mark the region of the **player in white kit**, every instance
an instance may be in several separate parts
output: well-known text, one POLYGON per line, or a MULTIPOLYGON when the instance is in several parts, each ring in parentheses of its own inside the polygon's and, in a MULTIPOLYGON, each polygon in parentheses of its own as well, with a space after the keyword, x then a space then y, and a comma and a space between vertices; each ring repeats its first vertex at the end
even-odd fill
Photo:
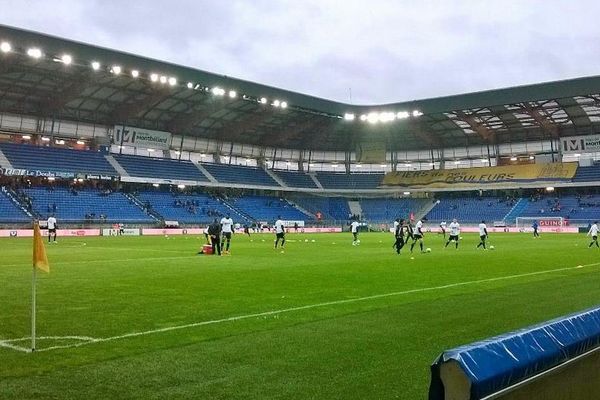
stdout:
POLYGON ((220 221, 221 227, 221 231, 222 235, 221 240, 221 248, 224 249, 224 254, 230 254, 230 245, 231 239, 233 232, 233 225, 234 225, 233 221, 229 215, 224 216, 220 221), (225 244, 226 241, 226 246, 225 244))

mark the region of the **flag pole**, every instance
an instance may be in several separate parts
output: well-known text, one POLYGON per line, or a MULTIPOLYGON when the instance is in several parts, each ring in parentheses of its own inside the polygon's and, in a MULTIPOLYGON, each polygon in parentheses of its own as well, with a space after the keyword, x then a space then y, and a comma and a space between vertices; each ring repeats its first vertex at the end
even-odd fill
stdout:
POLYGON ((31 325, 31 351, 34 352, 36 345, 36 268, 34 265, 32 275, 32 302, 31 325))

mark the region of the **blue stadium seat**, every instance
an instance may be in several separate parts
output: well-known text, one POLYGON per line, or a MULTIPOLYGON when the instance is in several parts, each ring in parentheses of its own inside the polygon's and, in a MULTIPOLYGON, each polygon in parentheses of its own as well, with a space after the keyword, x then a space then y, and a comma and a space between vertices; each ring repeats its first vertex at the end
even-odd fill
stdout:
POLYGON ((325 189, 376 189, 382 182, 384 174, 380 173, 355 173, 351 174, 324 172, 317 173, 317 178, 325 189))
POLYGON ((577 171, 572 181, 575 182, 583 182, 600 181, 600 165, 593 165, 595 166, 581 167, 577 167, 577 171))
POLYGON ((317 188, 317 186, 310 175, 306 173, 302 172, 298 172, 284 171, 278 170, 273 172, 290 187, 303 188, 317 188))
POLYGON ((461 197, 459 198, 442 198, 438 204, 427 214, 426 218, 431 221, 450 221, 456 217, 460 223, 470 222, 475 223, 484 220, 490 222, 503 220, 507 214, 511 211, 517 200, 511 200, 495 197, 461 197))
POLYGON ((114 154, 113 156, 122 167, 126 170, 129 175, 136 177, 146 177, 150 178, 207 182, 209 181, 203 173, 190 161, 182 161, 163 158, 159 158, 127 155, 118 155, 114 154))
POLYGON ((224 164, 217 164, 203 163, 202 166, 221 183, 229 183, 244 184, 262 186, 275 186, 280 187, 278 183, 262 169, 240 166, 224 164))
POLYGON ((8 196, 2 191, 0 191, 0 222, 5 223, 25 223, 31 220, 27 214, 20 208, 10 200, 8 196))
POLYGON ((526 205, 518 217, 535 217, 539 218, 548 217, 561 217, 571 220, 600 220, 600 195, 570 195, 561 197, 551 196, 546 196, 539 198, 533 198, 525 199, 526 205))
POLYGON ((78 173, 117 176, 118 174, 105 158, 103 153, 91 151, 74 150, 54 147, 45 147, 29 145, 23 145, 8 143, 0 143, 0 149, 11 163, 14 168, 45 171, 51 172, 78 173))
POLYGON ((347 221, 349 217, 350 211, 347 198, 337 197, 302 196, 301 196, 294 196, 290 199, 300 207, 310 212, 314 215, 318 212, 323 213, 322 220, 328 220, 347 221))
POLYGON ((54 213, 59 221, 70 222, 78 222, 85 221, 86 214, 95 213, 94 221, 99 222, 101 214, 105 215, 107 223, 150 223, 155 221, 121 193, 113 193, 103 196, 99 190, 85 189, 78 191, 77 195, 72 194, 67 188, 57 188, 51 191, 47 188, 35 187, 22 190, 33 200, 33 210, 45 218, 54 213), (53 204, 56 204, 56 212, 53 211, 53 204))
POLYGON ((245 196, 229 201, 234 207, 251 216, 256 221, 272 223, 280 216, 284 220, 313 220, 314 218, 308 216, 286 201, 275 197, 265 196, 245 196))
POLYGON ((421 209, 428 200, 407 198, 408 199, 364 199, 359 201, 362 209, 362 218, 372 222, 390 222, 398 218, 408 218, 411 213, 415 213, 421 209))
POLYGON ((248 220, 243 216, 225 205, 223 201, 216 197, 206 194, 175 194, 167 192, 157 191, 152 192, 148 191, 137 194, 136 197, 143 202, 149 202, 153 210, 160 214, 166 220, 171 220, 189 224, 206 224, 212 222, 215 217, 220 220, 222 216, 230 214, 235 223, 244 223, 248 220))

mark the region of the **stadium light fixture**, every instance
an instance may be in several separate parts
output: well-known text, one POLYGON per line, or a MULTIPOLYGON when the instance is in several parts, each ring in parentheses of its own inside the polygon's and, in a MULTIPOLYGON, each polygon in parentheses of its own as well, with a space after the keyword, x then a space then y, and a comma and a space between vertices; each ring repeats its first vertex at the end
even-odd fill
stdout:
POLYGON ((138 78, 139 76, 139 71, 137 70, 133 70, 132 69, 131 74, 133 78, 138 78))
POLYGON ((388 122, 392 121, 396 119, 396 114, 391 112, 381 112, 379 115, 379 121, 382 122, 388 122))
POLYGON ((161 82, 159 83, 166 84, 167 82, 167 77, 165 76, 160 76, 159 81, 161 82))
POLYGON ((356 167, 357 168, 362 168, 362 165, 361 164, 357 164, 356 167))
POLYGON ((122 72, 122 68, 120 66, 116 65, 114 65, 113 67, 112 65, 111 71, 113 74, 118 75, 122 72))
POLYGON ((201 159, 202 158, 206 157, 206 154, 202 153, 200 155, 201 159))
POLYGON ((35 59, 38 59, 42 57, 42 51, 38 48, 29 48, 27 51, 27 55, 35 59))
POLYGON ((50 140, 50 138, 48 137, 42 137, 41 140, 45 142, 49 142, 50 140))
POLYGON ((85 180, 83 178, 79 178, 78 177, 77 182, 81 183, 85 180))
POLYGON ((24 140, 30 140, 31 138, 31 136, 29 135, 23 135, 22 138, 24 140))
POLYGON ((237 92, 234 90, 230 90, 228 94, 230 98, 236 98, 237 96, 237 92))
POLYGON ((481 159, 480 161, 483 163, 488 163, 488 160, 486 159, 481 159))
POLYGON ((188 82, 187 84, 187 88, 189 89, 193 89, 194 85, 192 82, 188 82))
POLYGON ((331 165, 333 168, 337 168, 338 166, 338 164, 333 164, 331 165))
POLYGON ((281 107, 282 109, 286 109, 288 105, 287 102, 283 101, 281 103, 281 107))
POLYGON ((546 191, 548 192, 552 192, 556 189, 554 187, 548 186, 550 187, 546 187, 546 191))
POLYGON ((70 65, 71 64, 73 60, 71 55, 67 54, 63 54, 61 57, 60 61, 64 64, 66 65, 70 65))
POLYGON ((55 140, 55 144, 60 145, 64 145, 65 143, 65 141, 63 140, 55 140))
POLYGON ((279 100, 274 100, 273 104, 271 104, 275 107, 280 107, 281 103, 279 100))
POLYGON ((174 77, 169 77, 168 80, 169 85, 171 86, 175 86, 177 83, 177 79, 174 77))
POLYGON ((457 165, 461 164, 461 161, 459 160, 457 160, 453 162, 455 163, 453 164, 457 165))
POLYGON ((180 189, 185 189, 186 186, 182 184, 178 184, 180 185, 176 186, 180 189))
POLYGON ((408 196, 412 193, 408 191, 406 191, 402 193, 404 194, 402 195, 408 196))
POLYGON ((581 154, 580 153, 576 153, 572 155, 575 157, 581 157, 581 154))
POLYGON ((153 183, 152 186, 158 188, 160 185, 157 183, 153 183))
POLYGON ((375 112, 372 112, 367 115, 367 121, 372 124, 374 124, 378 122, 379 120, 379 114, 375 112))
POLYGON ((412 116, 415 117, 419 117, 423 115, 423 113, 422 112, 418 110, 414 110, 412 113, 412 116))
POLYGON ((225 94, 225 90, 219 87, 215 87, 211 89, 212 94, 216 96, 223 96, 225 94))
POLYGON ((0 44, 0 51, 4 52, 2 53, 7 53, 11 51, 12 49, 12 47, 10 43, 8 42, 3 42, 1 43, 0 44))
POLYGON ((177 149, 174 153, 177 155, 180 155, 182 153, 178 150, 177 149))
POLYGON ((344 116, 344 120, 348 121, 352 121, 355 120, 355 114, 351 113, 345 113, 344 116))
POLYGON ((366 121, 368 117, 366 116, 368 115, 363 114, 360 116, 360 120, 362 121, 366 121))
POLYGON ((409 118, 410 114, 406 111, 401 111, 396 114, 396 118, 399 119, 405 119, 409 118))
POLYGON ((78 145, 85 145, 85 141, 81 140, 79 140, 75 143, 78 145))
POLYGON ((536 158, 532 155, 530 156, 529 157, 530 160, 534 160, 536 158))
POLYGON ((99 70, 101 65, 100 64, 98 61, 92 61, 91 64, 92 68, 94 71, 98 71, 99 70))
POLYGON ((147 151, 151 153, 155 151, 155 149, 148 148, 147 151))
POLYGON ((51 176, 46 178, 48 179, 46 180, 51 181, 55 181, 55 177, 51 176))
POLYGON ((150 73, 150 78, 151 82, 156 82, 160 79, 159 78, 158 74, 154 73, 152 73, 151 75, 150 73))
POLYGON ((260 98, 259 102, 262 104, 267 104, 267 99, 265 97, 261 97, 263 98, 260 98))
POLYGON ((510 159, 510 161, 517 161, 518 160, 516 156, 512 156, 510 159))
POLYGON ((381 169, 382 168, 386 168, 388 166, 385 164, 380 164, 381 169))

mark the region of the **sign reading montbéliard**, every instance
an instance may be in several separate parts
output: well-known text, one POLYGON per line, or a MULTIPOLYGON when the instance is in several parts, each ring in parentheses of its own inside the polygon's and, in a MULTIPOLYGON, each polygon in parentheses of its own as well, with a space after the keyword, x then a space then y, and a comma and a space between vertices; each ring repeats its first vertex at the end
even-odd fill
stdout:
POLYGON ((572 153, 595 152, 600 152, 600 135, 596 134, 597 135, 580 136, 566 137, 561 139, 562 143, 562 153, 572 153))
POLYGON ((114 125, 113 144, 164 150, 168 150, 171 142, 171 133, 162 131, 151 130, 133 127, 118 125, 114 125))

